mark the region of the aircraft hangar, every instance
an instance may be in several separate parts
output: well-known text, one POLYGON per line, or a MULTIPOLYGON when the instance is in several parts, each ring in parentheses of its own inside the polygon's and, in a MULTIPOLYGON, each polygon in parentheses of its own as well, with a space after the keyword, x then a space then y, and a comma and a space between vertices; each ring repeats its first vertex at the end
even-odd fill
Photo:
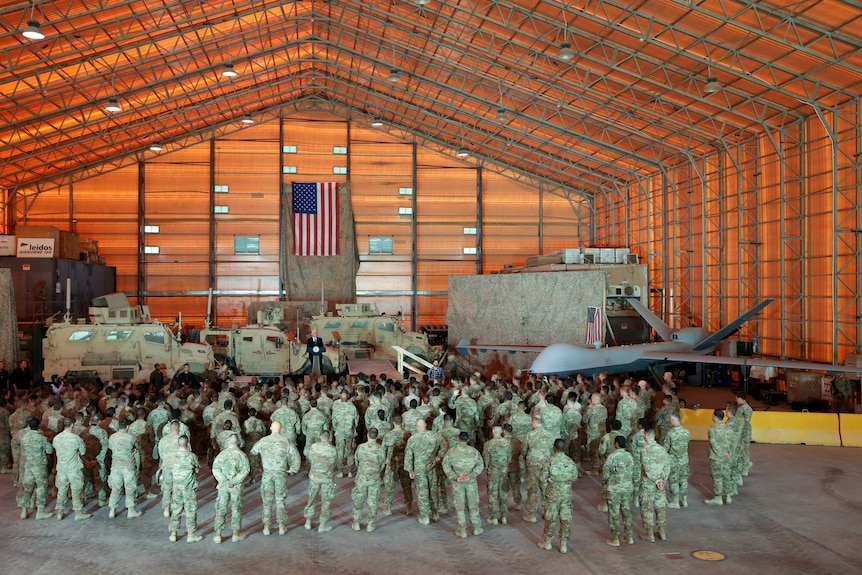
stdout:
MULTIPOLYGON (((55 256, 116 268, 114 288, 159 317, 202 326, 208 316, 222 326, 246 322, 254 304, 278 299, 360 301, 401 317, 409 329, 446 324, 451 276, 491 276, 570 249, 627 249, 646 270, 642 301, 672 326, 716 330, 768 297, 776 300, 741 328, 738 338, 756 341, 759 355, 839 364, 859 354, 862 330, 862 6, 854 0, 112 0, 11 0, 0 3, 0 213, 0 233, 9 238, 53 238, 55 256), (346 236, 335 256, 296 256, 296 221, 290 196, 302 182, 336 182, 341 200, 339 221, 346 236)), ((63 307, 66 287, 57 276, 40 296, 27 287, 19 311, 49 300, 63 307)), ((860 565, 859 556, 834 558, 833 566, 860 565)), ((475 555, 472 572, 483 572, 475 555)))

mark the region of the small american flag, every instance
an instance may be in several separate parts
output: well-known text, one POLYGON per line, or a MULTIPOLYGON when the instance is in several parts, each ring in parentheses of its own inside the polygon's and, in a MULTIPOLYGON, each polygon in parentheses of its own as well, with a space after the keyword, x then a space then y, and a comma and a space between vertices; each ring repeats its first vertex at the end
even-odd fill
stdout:
POLYGON ((587 311, 587 318, 585 342, 588 344, 593 344, 596 342, 602 342, 604 337, 603 309, 600 307, 588 306, 587 311))
POLYGON ((304 256, 330 256, 339 254, 339 217, 338 184, 334 182, 313 183, 292 182, 293 239, 293 255, 304 256))

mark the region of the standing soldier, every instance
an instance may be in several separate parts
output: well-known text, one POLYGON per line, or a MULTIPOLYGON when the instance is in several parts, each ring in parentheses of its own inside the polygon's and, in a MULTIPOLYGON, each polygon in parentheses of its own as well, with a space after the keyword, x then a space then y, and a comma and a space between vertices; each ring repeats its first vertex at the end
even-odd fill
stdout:
POLYGON ((288 405, 289 401, 287 395, 283 395, 281 402, 281 406, 272 413, 270 419, 273 422, 279 422, 281 426, 281 435, 285 436, 289 441, 295 445, 297 436, 301 431, 301 422, 295 410, 288 405))
POLYGON ((490 514, 488 521, 490 525, 506 524, 508 507, 506 494, 503 488, 513 457, 512 443, 502 436, 502 428, 495 425, 492 429, 492 438, 483 446, 483 456, 488 475, 488 481, 487 486, 490 514))
POLYGON ((173 483, 173 465, 175 457, 178 451, 178 442, 180 435, 180 421, 173 420, 166 427, 168 434, 161 438, 158 444, 159 466, 159 482, 162 494, 163 517, 170 517, 173 483))
POLYGON ((302 418, 301 423, 302 432, 305 437, 304 454, 306 461, 308 460, 311 447, 322 432, 328 430, 328 422, 327 418, 318 408, 318 404, 317 400, 313 399, 309 402, 310 408, 302 418))
POLYGON ((80 435, 86 446, 84 474, 85 486, 85 494, 91 485, 97 495, 99 507, 103 507, 107 504, 106 481, 106 459, 108 448, 108 435, 99 425, 100 419, 98 413, 93 413, 90 418, 88 428, 80 435))
POLYGON ((239 437, 234 433, 227 440, 227 448, 221 451, 214 459, 212 471, 217 483, 217 492, 214 543, 221 543, 222 539, 221 534, 224 527, 226 514, 229 506, 231 511, 232 542, 238 542, 243 540, 247 537, 241 532, 241 516, 243 504, 242 497, 243 485, 249 473, 250 469, 248 457, 239 447, 239 437))
POLYGON ((155 461, 153 458, 153 454, 155 446, 155 433, 153 427, 146 419, 147 413, 145 408, 141 407, 136 411, 137 419, 128 426, 129 433, 135 438, 140 461, 139 477, 144 489, 144 493, 147 499, 154 499, 158 496, 151 492, 153 473, 155 466, 155 461))
POLYGON ((542 470, 545 464, 552 455, 556 438, 543 428, 541 418, 536 416, 533 420, 533 430, 527 435, 523 444, 526 466, 526 480, 527 494, 524 521, 533 523, 537 523, 536 513, 538 505, 538 497, 541 487, 540 483, 542 470))
POLYGON ((550 550, 555 528, 555 523, 559 518, 560 552, 565 554, 567 550, 567 542, 570 535, 570 525, 573 514, 572 509, 572 491, 573 483, 578 477, 578 469, 574 461, 565 454, 565 441, 559 437, 553 443, 553 454, 543 465, 539 480, 544 494, 544 515, 545 521, 542 540, 537 544, 541 549, 550 550))
POLYGON ((609 514, 608 518, 611 537, 605 541, 610 546, 620 546, 620 535, 625 535, 625 541, 629 544, 633 544, 633 529, 631 507, 631 502, 634 491, 633 477, 641 473, 631 454, 626 451, 627 441, 624 436, 617 436, 614 440, 615 450, 607 457, 603 470, 603 478, 607 486, 608 510, 609 514), (620 516, 622 516, 623 524, 625 529, 623 534, 620 528, 620 516))
POLYGON ((286 509, 287 487, 287 476, 296 473, 300 467, 300 458, 297 448, 285 436, 281 435, 281 424, 277 421, 273 421, 270 427, 271 433, 257 442, 250 452, 252 456, 260 456, 263 469, 261 481, 263 526, 263 535, 269 535, 272 511, 273 499, 276 505, 276 517, 279 529, 279 535, 283 535, 286 531, 287 513, 286 509))
POLYGON ((353 403, 349 401, 347 391, 340 391, 340 401, 333 403, 332 410, 332 427, 335 437, 336 461, 339 477, 343 477, 345 473, 352 478, 352 461, 359 415, 353 403))
POLYGON ((396 474, 402 487, 407 515, 411 517, 413 499, 412 486, 409 474, 404 467, 404 456, 407 442, 411 434, 402 428, 402 420, 400 416, 395 416, 392 421, 394 428, 383 436, 383 446, 386 452, 386 465, 384 476, 385 501, 383 511, 383 515, 391 515, 394 501, 395 485, 396 474))
POLYGON ((111 471, 108 480, 111 491, 109 499, 109 517, 114 518, 116 514, 116 507, 119 502, 120 494, 125 490, 125 495, 128 519, 139 517, 143 513, 135 509, 135 502, 138 480, 138 470, 140 461, 135 438, 128 431, 128 420, 120 419, 118 423, 118 431, 110 436, 108 443, 112 456, 111 471))
MULTIPOLYGON (((523 447, 520 439, 514 436, 512 427, 509 423, 503 424, 503 436, 510 444, 512 454, 504 486, 504 491, 511 491, 513 495, 514 506, 523 512, 522 502, 521 485, 521 471, 520 460, 522 456, 523 447)), ((507 497, 501 509, 505 512, 501 518, 502 523, 507 524, 507 517, 505 513, 508 509, 507 497)))
MULTIPOLYGON (((738 406, 737 415, 744 421, 744 429, 741 456, 742 475, 747 477, 753 465, 750 458, 750 445, 752 437, 752 427, 751 422, 753 410, 747 400, 744 392, 739 392, 736 397, 736 402, 738 406)), ((847 403, 849 408, 849 399, 852 395, 852 386, 848 391, 847 386, 852 385, 852 381, 844 377, 841 385, 843 389, 840 393, 847 395, 847 403)))
MULTIPOLYGON (((305 529, 311 530, 316 502, 318 495, 321 502, 319 520, 318 533, 329 532, 333 528, 327 525, 330 515, 330 506, 336 492, 336 487, 334 479, 337 457, 336 449, 330 443, 331 439, 329 433, 325 431, 319 437, 318 441, 311 447, 309 460, 310 466, 309 472, 308 501, 304 510, 305 524, 305 529)), ((352 407, 352 403, 346 402, 352 407)))
POLYGON ((742 446, 744 431, 744 421, 736 416, 738 405, 734 402, 728 402, 726 411, 727 419, 726 426, 731 436, 731 458, 725 470, 724 485, 726 495, 735 496, 738 494, 738 486, 742 486, 743 482, 742 476, 741 457, 742 446))
POLYGON ((479 425, 479 411, 477 403, 466 393, 462 393, 462 389, 455 388, 449 403, 449 407, 456 410, 455 423, 455 427, 467 432, 470 437, 470 442, 475 441, 475 437, 476 431, 479 425))
POLYGON ((245 442, 244 449, 249 459, 250 471, 250 477, 252 482, 256 481, 260 476, 262 471, 260 455, 251 455, 250 453, 255 444, 265 435, 266 429, 264 424, 257 416, 257 410, 254 408, 249 408, 248 413, 248 417, 243 424, 243 430, 245 442))
POLYGON ((46 438, 39 430, 39 420, 34 417, 29 420, 27 429, 20 431, 16 437, 19 448, 19 504, 22 509, 20 519, 26 519, 28 515, 28 509, 35 490, 35 495, 37 512, 35 518, 38 520, 51 518, 54 514, 45 512, 45 508, 47 500, 48 474, 48 463, 47 456, 53 453, 53 448, 46 438))
POLYGON ((730 464, 732 456, 731 433, 724 421, 724 411, 716 409, 713 414, 713 425, 709 428, 708 436, 710 447, 709 461, 710 465, 710 472, 713 482, 714 497, 703 502, 708 505, 724 505, 724 496, 729 505, 732 501, 730 485, 725 485, 726 469, 730 464))
POLYGON ((357 447, 355 455, 357 470, 354 488, 351 494, 354 505, 352 530, 359 531, 364 506, 367 500, 369 510, 368 515, 367 532, 374 532, 379 504, 382 473, 386 464, 386 456, 384 448, 378 441, 378 430, 372 427, 367 434, 367 441, 357 447))
POLYGON ((423 525, 428 525, 437 512, 432 492, 436 487, 436 478, 435 469, 442 448, 440 435, 426 429, 426 423, 424 419, 419 419, 416 424, 416 433, 409 438, 406 445, 403 468, 415 482, 419 508, 419 515, 418 522, 423 525))
POLYGON ((655 441, 655 431, 647 428, 644 432, 645 444, 640 454, 640 463, 642 480, 640 495, 641 515, 645 531, 640 537, 649 542, 655 542, 654 529, 657 524, 659 536, 662 541, 666 541, 666 513, 667 501, 665 491, 665 486, 670 470, 669 456, 664 447, 655 441))
POLYGON ((631 388, 627 385, 623 385, 620 390, 620 394, 621 398, 617 405, 615 418, 621 422, 621 426, 620 431, 624 437, 628 437, 631 433, 638 411, 638 402, 632 397, 631 388))
POLYGON ((583 422, 586 427, 586 439, 588 450, 588 455, 592 463, 593 468, 587 472, 590 475, 598 475, 599 471, 599 448, 600 440, 605 431, 605 427, 608 414, 607 409, 601 402, 601 395, 598 393, 592 393, 590 400, 590 404, 583 417, 583 422))
POLYGON ((457 516, 457 529, 455 533, 458 537, 467 538, 466 525, 465 500, 469 511, 474 535, 478 536, 483 532, 479 510, 479 499, 477 478, 483 469, 482 457, 478 451, 467 443, 471 436, 463 430, 459 436, 457 445, 448 450, 443 460, 443 470, 452 485, 453 495, 453 500, 457 516))
POLYGON ((656 414, 656 422, 658 430, 657 438, 659 443, 663 445, 666 437, 670 429, 670 417, 674 412, 672 404, 673 397, 667 393, 662 399, 662 406, 656 414))
MULTIPOLYGON (((12 473, 9 467, 12 462, 11 451, 11 437, 10 414, 7 408, 6 389, 0 389, 0 474, 12 473)), ((0 374, 5 373, 5 369, 0 368, 0 374)), ((8 383, 8 376, 5 381, 8 383)), ((0 386, 4 385, 0 382, 0 386)))
POLYGON ((681 425, 679 414, 671 414, 670 419, 671 426, 664 444, 670 458, 669 490, 671 495, 671 500, 668 504, 669 508, 687 507, 688 479, 690 475, 688 448, 691 438, 690 432, 681 425))
MULTIPOLYGON (((617 436, 624 436, 621 432, 621 422, 615 418, 611 423, 611 431, 603 435, 599 447, 599 473, 602 474, 606 458, 614 451, 615 447, 614 441, 617 436)), ((608 512, 607 499, 607 486, 606 482, 602 481, 602 501, 597 507, 598 511, 608 512)))
POLYGON ((174 458, 172 469, 173 483, 169 541, 176 542, 181 519, 185 515, 187 538, 187 542, 192 543, 204 539, 201 535, 196 534, 197 506, 197 498, 196 491, 198 486, 197 475, 199 468, 199 462, 197 457, 190 449, 188 436, 181 435, 177 443, 177 452, 174 458))
POLYGON ((564 407, 561 430, 564 434, 562 438, 566 441, 566 452, 577 464, 580 460, 580 449, 579 432, 582 421, 581 407, 577 400, 577 393, 574 391, 569 392, 567 401, 564 407))
POLYGON ((53 439, 53 445, 56 455, 56 469, 55 484, 57 491, 57 498, 55 509, 58 521, 63 518, 67 493, 71 491, 72 506, 75 513, 75 520, 89 519, 91 515, 83 512, 82 494, 83 490, 83 463, 82 458, 86 453, 86 448, 82 439, 71 431, 72 422, 71 418, 65 418, 61 423, 61 432, 53 439))

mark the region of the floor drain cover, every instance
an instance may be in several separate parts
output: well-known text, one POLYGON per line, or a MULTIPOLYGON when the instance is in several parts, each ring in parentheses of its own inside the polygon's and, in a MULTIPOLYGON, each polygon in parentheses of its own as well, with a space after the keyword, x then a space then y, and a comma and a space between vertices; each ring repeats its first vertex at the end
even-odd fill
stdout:
POLYGON ((699 550, 692 553, 693 557, 700 560, 713 562, 725 560, 726 556, 719 552, 708 550, 699 550))

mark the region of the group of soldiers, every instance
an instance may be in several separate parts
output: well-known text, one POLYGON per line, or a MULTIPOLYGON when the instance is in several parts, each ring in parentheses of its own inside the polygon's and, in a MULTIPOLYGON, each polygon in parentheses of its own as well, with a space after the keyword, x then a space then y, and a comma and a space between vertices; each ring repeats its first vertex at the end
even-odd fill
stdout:
MULTIPOLYGON (((607 544, 633 543, 631 503, 640 507, 645 540, 666 539, 666 508, 687 507, 689 433, 682 427, 672 378, 667 378, 661 393, 642 381, 575 378, 486 379, 479 374, 442 383, 433 377, 398 382, 370 376, 350 385, 343 379, 330 385, 324 383, 200 381, 185 368, 173 380, 165 381, 157 367, 148 383, 115 382, 102 389, 92 383, 68 383, 60 394, 17 400, 12 415, 0 399, 0 470, 14 473, 22 520, 35 508, 35 519, 64 518, 69 493, 75 520, 88 519, 83 500, 91 496, 115 518, 124 494, 127 518, 139 517, 136 501, 160 498, 171 541, 178 541, 183 517, 187 542, 201 541, 197 528, 198 481, 202 465, 209 466, 217 485, 213 541, 220 544, 229 513, 232 542, 241 541, 244 487, 260 480, 264 536, 271 534, 273 513, 279 534, 286 534, 288 477, 306 470, 309 484, 304 527, 327 533, 337 478, 352 477, 353 529, 374 532, 379 512, 391 516, 399 484, 406 514, 427 526, 455 507, 457 536, 467 538, 468 518, 474 536, 483 533, 478 476, 487 474, 488 525, 508 524, 509 493, 524 522, 536 523, 541 498, 545 528, 537 546, 549 550, 557 536, 561 553, 566 553, 572 518, 572 489, 584 466, 602 481, 601 511, 607 512, 610 532, 607 544), (46 510, 50 471, 54 470, 56 499, 53 513, 46 510), (15 460, 9 470, 9 450, 15 460)), ((717 497, 731 501, 727 486, 750 469, 746 437, 750 439, 750 409, 742 396, 735 410, 738 424, 723 423, 710 457, 717 497)))

